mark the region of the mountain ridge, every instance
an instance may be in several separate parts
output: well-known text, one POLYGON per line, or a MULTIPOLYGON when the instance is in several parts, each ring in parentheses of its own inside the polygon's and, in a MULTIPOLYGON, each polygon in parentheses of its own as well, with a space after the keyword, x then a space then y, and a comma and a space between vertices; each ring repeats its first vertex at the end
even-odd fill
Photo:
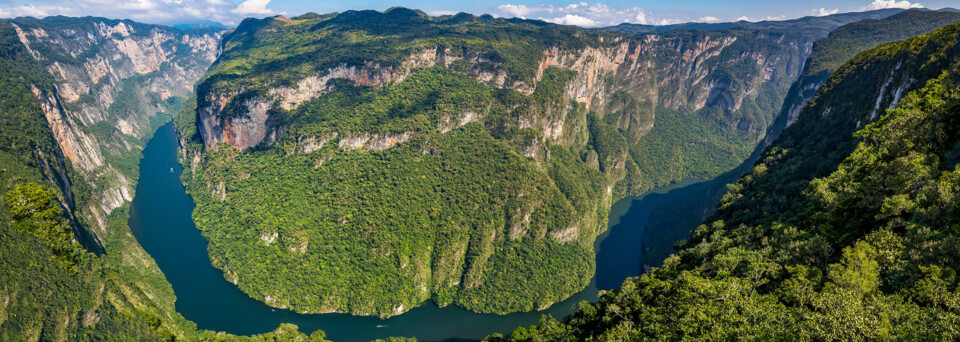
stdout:
POLYGON ((795 121, 800 111, 827 79, 835 67, 814 77, 809 71, 810 60, 831 61, 823 64, 836 64, 854 57, 857 53, 885 42, 897 41, 931 31, 960 19, 957 15, 924 11, 913 11, 909 10, 877 21, 869 20, 848 24, 838 29, 828 37, 820 39, 814 43, 815 48, 805 64, 805 70, 791 87, 786 97, 782 108, 769 129, 762 145, 758 146, 747 160, 736 169, 718 177, 703 193, 697 193, 661 206, 651 217, 644 241, 644 246, 650 246, 645 255, 645 264, 655 267, 673 251, 672 242, 681 240, 690 234, 703 220, 712 215, 721 198, 727 191, 727 185, 735 183, 740 176, 749 172, 765 147, 773 142, 787 125, 795 121), (839 44, 849 46, 854 48, 836 53, 824 54, 820 52, 839 44), (682 211, 696 212, 693 216, 677 213, 682 211), (870 29, 876 26, 883 26, 882 30, 874 31, 870 29), (675 219, 677 215, 688 218, 684 220, 675 219), (893 29, 906 27, 910 29, 893 29))
POLYGON ((902 12, 905 9, 882 9, 869 11, 833 14, 825 16, 808 16, 794 19, 780 20, 767 20, 755 22, 742 20, 734 22, 710 23, 704 23, 694 22, 666 25, 621 24, 603 29, 614 30, 629 33, 662 33, 672 30, 733 30, 737 29, 762 30, 784 33, 790 33, 820 37, 825 36, 834 29, 843 25, 865 19, 879 19, 902 12))
POLYGON ((247 19, 225 37, 222 55, 198 87, 196 112, 183 114, 178 128, 185 139, 182 160, 191 171, 185 182, 197 202, 197 225, 211 244, 211 260, 243 291, 274 306, 312 312, 342 311, 384 317, 400 313, 429 298, 443 306, 452 303, 482 312, 528 311, 552 304, 585 286, 592 273, 592 242, 604 229, 608 208, 616 198, 646 190, 676 178, 717 175, 763 137, 771 113, 799 70, 812 42, 800 36, 752 31, 692 32, 637 36, 523 20, 462 15, 434 18, 413 10, 396 8, 386 12, 356 11, 293 20, 247 19), (327 285, 281 286, 264 281, 266 273, 303 282, 294 259, 312 269, 341 269, 340 277, 319 276, 327 285), (375 199, 346 188, 336 196, 332 191, 350 183, 374 187, 387 202, 369 209, 363 204, 375 199), (569 261, 567 282, 545 284, 544 270, 561 260, 569 261), (334 243, 359 255, 373 254, 359 262, 318 254, 334 243), (455 188, 472 189, 476 198, 486 198, 486 206, 430 205, 436 202, 472 204, 473 199, 447 196, 455 188), (656 128, 657 117, 691 131, 685 135, 701 143, 686 148, 678 133, 656 128), (517 174, 505 182, 480 175, 448 177, 444 170, 478 170, 487 174, 517 174), (510 281, 552 290, 509 294, 510 281), (274 171, 304 177, 272 187, 265 177, 280 177, 274 171), (252 222, 277 221, 286 224, 257 225, 253 234, 241 223, 257 216, 252 222), (421 179, 408 188, 393 180, 416 175, 421 179), (343 236, 343 230, 368 229, 367 237, 343 236), (410 217, 410 208, 420 208, 432 220, 410 217), (342 296, 345 290, 357 291, 360 283, 366 296, 342 296), (412 196, 418 200, 401 208, 392 206, 412 196), (215 215, 229 217, 225 223, 213 225, 215 215), (268 209, 284 201, 285 212, 268 209), (461 149, 472 140, 478 151, 461 149), (356 269, 378 268, 377 276, 356 269), (226 242, 244 235, 244 243, 226 242), (482 183, 501 184, 486 190, 482 183), (372 305, 356 297, 374 298, 372 305), (655 163, 653 155, 670 160, 655 163), (483 207, 499 209, 477 213, 483 207))
POLYGON ((952 326, 960 317, 953 304, 957 299, 955 270, 958 260, 953 245, 957 238, 956 182, 958 102, 959 23, 899 42, 888 43, 859 54, 838 69, 788 128, 764 152, 755 167, 728 190, 717 210, 659 269, 625 282, 622 288, 609 292, 596 304, 582 305, 576 314, 562 322, 548 320, 540 326, 519 329, 508 337, 493 335, 488 340, 578 339, 583 340, 662 338, 833 339, 845 340, 880 339, 956 339, 952 326))

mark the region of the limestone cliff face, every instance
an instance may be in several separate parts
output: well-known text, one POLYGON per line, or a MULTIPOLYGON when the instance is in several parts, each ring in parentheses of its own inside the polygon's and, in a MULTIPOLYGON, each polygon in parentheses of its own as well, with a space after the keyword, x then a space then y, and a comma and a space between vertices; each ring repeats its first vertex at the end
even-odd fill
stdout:
MULTIPOLYGON (((739 32, 727 34, 695 34, 683 37, 651 35, 638 39, 625 38, 609 48, 590 48, 574 51, 548 50, 539 70, 553 66, 576 71, 577 75, 567 88, 567 96, 586 105, 588 109, 602 115, 618 115, 617 126, 635 140, 650 130, 655 123, 654 110, 657 106, 690 112, 694 112, 709 106, 717 106, 735 119, 744 102, 754 99, 759 95, 759 89, 768 85, 779 89, 796 77, 810 49, 809 39, 776 34, 739 32), (750 50, 748 46, 766 46, 750 50)), ((766 122, 751 122, 739 127, 761 135, 766 122)))
MULTIPOLYGON (((692 112, 714 106, 722 109, 734 128, 748 131, 758 139, 762 138, 773 116, 765 112, 758 121, 755 113, 743 114, 743 104, 757 99, 764 86, 783 94, 800 72, 812 44, 810 38, 770 33, 732 31, 723 33, 708 32, 679 35, 623 35, 607 46, 572 49, 553 47, 543 50, 536 77, 531 80, 513 79, 496 62, 477 55, 459 55, 444 47, 425 48, 411 53, 398 67, 384 66, 370 60, 358 65, 342 64, 301 79, 291 86, 281 86, 270 90, 267 94, 245 99, 239 112, 225 114, 224 109, 245 90, 238 89, 223 93, 200 93, 209 105, 198 108, 199 127, 206 148, 213 149, 225 142, 242 151, 263 143, 272 144, 283 127, 268 127, 270 109, 290 110, 333 89, 329 82, 334 79, 345 79, 357 85, 380 86, 402 81, 419 68, 439 66, 448 67, 463 59, 467 67, 458 69, 471 75, 480 82, 500 88, 511 88, 528 95, 533 93, 545 70, 552 67, 574 71, 576 75, 565 89, 565 96, 582 104, 602 116, 615 114, 617 127, 635 141, 655 125, 654 112, 657 106, 692 112), (479 68, 481 64, 494 67, 479 68)), ((582 132, 565 132, 564 127, 570 127, 565 110, 557 113, 532 113, 525 117, 513 118, 513 124, 521 128, 535 126, 543 129, 544 140, 572 144, 582 132)), ((465 113, 439 124, 440 131, 470 122, 484 120, 478 113, 465 113)), ((368 132, 340 132, 345 137, 362 136, 368 132)))
POLYGON ((801 75, 797 81, 792 85, 785 99, 781 110, 775 120, 768 129, 768 131, 763 141, 764 145, 770 145, 780 134, 785 129, 796 122, 802 109, 809 103, 819 89, 829 79, 829 74, 822 74, 818 75, 801 75))
MULTIPOLYGON (((332 80, 339 79, 365 86, 378 87, 400 82, 421 68, 438 67, 455 68, 490 86, 515 90, 526 95, 532 94, 551 68, 573 71, 573 77, 563 89, 564 97, 612 122, 633 144, 654 127, 656 107, 665 107, 690 113, 710 107, 720 114, 716 121, 749 134, 755 142, 762 140, 774 113, 758 111, 757 101, 781 101, 780 97, 762 98, 764 91, 782 96, 800 72, 811 48, 811 38, 762 32, 731 31, 636 35, 618 35, 604 44, 575 48, 549 47, 543 51, 534 77, 527 79, 511 77, 500 64, 479 54, 466 54, 440 46, 418 49, 406 56, 400 63, 390 66, 371 61, 337 65, 301 79, 288 86, 279 86, 251 96, 243 89, 232 89, 222 92, 200 92, 197 96, 207 98, 197 110, 197 126, 205 148, 214 150, 225 143, 241 151, 260 145, 272 145, 283 135, 283 127, 270 120, 273 110, 293 110, 304 103, 336 89, 332 80)), ((573 104, 530 111, 508 119, 508 126, 539 129, 540 137, 513 145, 517 151, 544 166, 550 158, 549 144, 584 145, 590 133, 582 115, 571 115, 573 104)), ((286 153, 309 153, 330 142, 345 150, 382 150, 412 139, 418 132, 381 133, 375 132, 329 132, 325 136, 299 136, 286 153)), ((618 189, 632 161, 627 148, 595 161, 605 165, 606 183, 601 206, 607 207, 630 190, 618 189)), ((590 216, 552 233, 554 240, 564 243, 576 239, 588 225, 589 231, 599 233, 605 229, 604 218, 590 216)), ((484 113, 464 112, 444 116, 437 124, 437 130, 442 133, 471 122, 485 122, 484 113)), ((525 237, 523 213, 517 212, 510 236, 525 237)))
POLYGON ((85 208, 78 208, 101 233, 106 226, 106 215, 132 198, 137 173, 118 163, 137 160, 145 138, 153 133, 160 115, 171 117, 182 99, 192 93, 194 84, 218 55, 220 34, 212 31, 182 31, 167 27, 96 18, 70 18, 60 17, 40 20, 25 18, 10 21, 20 41, 38 63, 42 65, 54 82, 52 89, 33 85, 32 92, 40 105, 64 155, 93 187, 93 196, 85 208))
MULTIPOLYGON (((373 168, 385 170, 443 158, 450 150, 446 139, 470 132, 489 134, 500 149, 477 159, 485 163, 487 156, 522 161, 528 178, 510 185, 497 220, 458 225, 470 234, 401 254, 396 247, 376 244, 379 258, 399 258, 385 269, 394 268, 411 282, 409 295, 386 300, 392 309, 370 307, 370 302, 351 308, 329 301, 304 301, 279 288, 254 288, 247 272, 261 266, 251 263, 257 256, 219 258, 218 266, 244 291, 270 305, 317 312, 333 310, 365 314, 394 315, 418 304, 433 293, 456 293, 464 298, 510 278, 492 273, 504 255, 500 246, 544 241, 571 255, 590 249, 595 238, 606 229, 610 205, 619 198, 649 189, 654 183, 638 165, 635 149, 646 134, 656 131, 658 109, 674 109, 700 127, 715 124, 755 142, 762 138, 779 103, 810 53, 811 38, 755 31, 681 32, 635 35, 463 16, 445 19, 409 18, 393 13, 344 13, 335 18, 289 22, 277 19, 250 20, 225 37, 223 54, 198 88, 195 126, 182 128, 182 160, 192 170, 188 188, 198 199, 197 215, 215 215, 216 207, 242 211, 259 210, 237 200, 264 186, 253 169, 259 157, 280 153, 290 158, 268 161, 282 166, 297 160, 301 174, 344 170, 341 157, 410 155, 410 162, 391 160, 373 168), (342 89, 347 84, 374 88, 400 85, 399 91, 367 92, 376 101, 381 93, 390 101, 376 106, 377 113, 359 125, 325 101, 306 103, 342 89), (457 96, 484 96, 475 103, 463 98, 448 99, 419 91, 437 91, 433 82, 419 87, 420 75, 432 82, 454 81, 476 87, 461 74, 502 92, 480 87, 457 96), (474 21, 481 27, 474 38, 434 36, 432 29, 454 32, 472 27, 459 20, 474 21), (496 40, 504 30, 515 30, 508 43, 496 40), (559 219, 543 220, 545 212, 570 214, 559 219), (548 182, 541 188, 524 188, 538 181, 533 175, 548 182), (370 18, 380 25, 360 35, 370 18), (407 117, 415 117, 415 124, 391 124, 407 117), (546 197, 547 189, 558 197, 546 197)), ((282 232, 270 227, 257 232, 251 248, 275 247, 278 243, 293 256, 314 255, 328 232, 321 228, 282 232)), ((332 181, 294 187, 317 187, 314 194, 324 194, 342 184, 332 181)), ((241 224, 199 227, 213 237, 213 232, 246 229, 241 224)), ((318 219, 338 227, 356 227, 349 219, 331 216, 318 219)), ((375 177, 348 181, 391 187, 375 177)), ((535 301, 538 308, 564 298, 566 294, 535 301)), ((458 146, 481 141, 479 136, 465 136, 458 146)), ((295 270, 299 265, 278 260, 276 267, 295 270)), ((348 102, 345 113, 367 114, 348 102)), ((458 208, 467 217, 481 206, 458 208)), ((232 242, 212 240, 212 244, 233 248, 232 242)), ((363 203, 366 199, 348 196, 339 197, 363 203)), ((482 305, 456 302, 483 311, 482 305)), ((344 93, 350 101, 369 101, 344 93)), ((280 194, 293 187, 270 188, 280 194)), ((662 122, 676 124, 675 117, 665 117, 662 122)), ((573 279, 570 290, 583 287, 573 279)), ((424 190, 427 197, 443 193, 424 190)), ((407 224, 402 218, 388 224, 407 224)), ((362 240, 356 246, 376 245, 362 240)), ((443 297, 449 303, 462 297, 443 297)), ((359 170, 367 164, 352 164, 359 170)))
MULTIPOLYGON (((246 89, 232 89, 222 93, 201 91, 197 97, 206 97, 206 104, 197 108, 198 129, 206 149, 215 149, 224 143, 242 151, 260 145, 272 145, 284 132, 270 118, 273 110, 293 110, 304 103, 336 89, 331 80, 339 79, 365 86, 378 87, 402 81, 421 68, 438 67, 455 68, 490 86, 515 90, 526 95, 532 94, 551 68, 573 71, 573 77, 563 89, 564 97, 614 124, 632 144, 654 127, 656 107, 663 107, 691 113, 710 107, 718 114, 717 123, 744 132, 756 143, 763 138, 773 119, 773 113, 760 110, 756 102, 780 101, 800 72, 811 49, 811 38, 763 32, 731 31, 616 36, 605 44, 575 48, 549 47, 543 51, 534 77, 527 79, 511 77, 500 64, 479 54, 466 54, 439 46, 415 50, 397 65, 389 66, 370 61, 354 64, 343 63, 298 80, 293 85, 276 87, 244 98, 246 89)), ((513 144, 517 151, 544 166, 550 158, 549 144, 584 145, 590 133, 582 115, 572 115, 573 104, 524 112, 507 120, 507 125, 519 128, 538 128, 540 137, 513 144)), ((330 142, 342 149, 382 150, 412 139, 418 132, 381 133, 375 132, 331 132, 323 136, 300 136, 287 153, 309 153, 330 142)), ((618 189, 633 161, 626 148, 603 157, 607 179, 601 205, 607 207, 630 190, 618 189)), ((605 229, 604 218, 585 217, 566 228, 551 233, 554 239, 562 243, 573 240, 588 226, 597 234, 605 229)), ((444 116, 437 124, 437 130, 442 133, 471 122, 485 122, 484 113, 464 112, 444 116)), ((511 236, 524 237, 522 213, 516 213, 511 236)))
MULTIPOLYGON (((802 110, 814 97, 819 89, 828 82, 831 76, 837 68, 860 53, 885 43, 898 41, 929 32, 960 20, 960 14, 949 11, 930 11, 908 10, 877 20, 864 20, 841 26, 824 38, 817 40, 813 46, 811 54, 807 60, 803 71, 787 95, 781 110, 764 141, 765 145, 770 145, 783 130, 797 122, 802 110)), ((893 90, 906 88, 898 87, 893 90)))

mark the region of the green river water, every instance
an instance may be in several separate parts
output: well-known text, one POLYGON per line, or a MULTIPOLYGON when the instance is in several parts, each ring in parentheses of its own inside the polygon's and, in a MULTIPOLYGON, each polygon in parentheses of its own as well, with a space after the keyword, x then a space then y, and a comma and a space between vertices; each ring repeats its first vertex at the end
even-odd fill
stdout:
POLYGON ((595 301, 597 290, 617 288, 625 278, 642 274, 643 247, 641 243, 648 219, 657 206, 672 199, 680 198, 705 186, 707 182, 687 181, 656 189, 641 196, 624 199, 616 203, 611 210, 608 232, 597 240, 597 270, 594 279, 586 289, 542 311, 499 315, 473 313, 451 305, 443 308, 428 302, 401 315, 384 320, 374 317, 362 317, 345 314, 299 314, 292 311, 272 308, 251 298, 223 278, 222 272, 211 266, 205 241, 191 219, 194 203, 178 179, 182 169, 176 158, 177 140, 172 123, 160 128, 144 150, 140 166, 140 178, 131 208, 130 227, 142 246, 155 260, 172 285, 177 297, 176 308, 184 317, 195 322, 199 328, 246 335, 269 332, 285 322, 297 324, 301 331, 308 333, 318 329, 325 330, 328 338, 335 341, 365 341, 392 336, 415 337, 422 341, 444 341, 477 340, 494 333, 509 333, 518 327, 537 324, 542 315, 550 314, 559 319, 573 312, 574 305, 581 301, 595 301))

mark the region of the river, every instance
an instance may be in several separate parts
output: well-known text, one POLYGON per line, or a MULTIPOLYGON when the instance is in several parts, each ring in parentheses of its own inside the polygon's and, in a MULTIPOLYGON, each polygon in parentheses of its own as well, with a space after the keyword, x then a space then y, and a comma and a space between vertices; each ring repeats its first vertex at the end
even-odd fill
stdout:
POLYGON ((365 341, 392 336, 415 337, 422 341, 443 341, 476 340, 494 333, 507 334, 518 327, 537 324, 542 315, 549 314, 559 319, 572 313, 575 304, 581 301, 595 301, 597 290, 617 288, 625 278, 642 274, 643 249, 641 244, 648 219, 655 208, 662 203, 682 197, 704 187, 708 183, 689 180, 656 189, 641 196, 624 199, 615 203, 611 211, 608 231, 597 240, 597 270, 594 279, 586 289, 543 311, 498 315, 473 313, 452 305, 440 309, 430 301, 401 315, 384 320, 374 317, 362 317, 345 314, 299 314, 292 311, 272 308, 251 298, 225 279, 220 271, 212 267, 207 252, 207 244, 190 218, 195 204, 178 179, 183 169, 177 160, 177 141, 173 124, 169 123, 159 129, 144 149, 140 167, 140 178, 131 208, 129 223, 133 233, 143 247, 156 261, 175 291, 177 311, 201 328, 245 335, 264 333, 275 329, 283 322, 297 324, 302 332, 309 333, 321 328, 332 341, 365 341))

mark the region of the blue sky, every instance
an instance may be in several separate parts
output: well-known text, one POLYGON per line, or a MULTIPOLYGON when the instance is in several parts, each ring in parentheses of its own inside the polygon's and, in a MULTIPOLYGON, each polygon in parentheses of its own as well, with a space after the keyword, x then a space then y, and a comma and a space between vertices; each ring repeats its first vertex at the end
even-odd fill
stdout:
POLYGON ((232 25, 247 17, 261 17, 279 14, 292 16, 306 12, 328 13, 356 9, 371 9, 382 10, 395 6, 420 9, 433 15, 450 14, 462 11, 477 14, 490 14, 502 17, 520 17, 588 27, 617 25, 624 22, 656 25, 695 21, 708 22, 746 20, 754 21, 791 19, 811 15, 819 15, 884 8, 901 8, 924 7, 934 9, 945 7, 960 7, 959 0, 822 0, 800 1, 768 0, 654 0, 637 1, 615 0, 611 1, 495 0, 454 1, 448 0, 393 0, 389 1, 363 0, 341 1, 276 0, 10 0, 0 0, 0 17, 64 15, 79 16, 89 15, 116 18, 127 18, 143 22, 160 23, 212 20, 232 25))

